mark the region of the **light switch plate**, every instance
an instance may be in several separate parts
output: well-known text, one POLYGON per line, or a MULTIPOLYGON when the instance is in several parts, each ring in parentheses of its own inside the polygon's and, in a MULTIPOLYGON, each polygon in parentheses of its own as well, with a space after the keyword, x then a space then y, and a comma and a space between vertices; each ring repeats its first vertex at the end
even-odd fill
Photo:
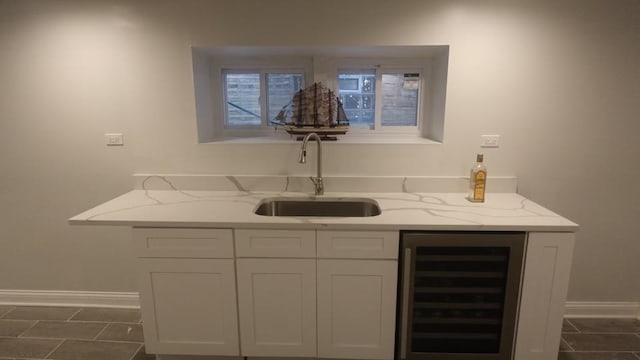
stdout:
POLYGON ((481 144, 480 146, 484 148, 498 148, 499 146, 500 135, 481 135, 481 144))
POLYGON ((106 133, 104 134, 105 138, 105 142, 107 146, 124 146, 123 135, 122 133, 106 133))

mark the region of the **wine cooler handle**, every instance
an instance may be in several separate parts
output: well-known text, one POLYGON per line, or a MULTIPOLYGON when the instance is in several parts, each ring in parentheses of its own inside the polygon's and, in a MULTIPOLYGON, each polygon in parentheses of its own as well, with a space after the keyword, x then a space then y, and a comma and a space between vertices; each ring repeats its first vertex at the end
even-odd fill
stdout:
POLYGON ((411 248, 404 248, 403 269, 403 273, 402 308, 402 315, 401 330, 400 359, 402 360, 406 359, 406 355, 408 343, 408 330, 409 302, 410 290, 411 268, 411 248))

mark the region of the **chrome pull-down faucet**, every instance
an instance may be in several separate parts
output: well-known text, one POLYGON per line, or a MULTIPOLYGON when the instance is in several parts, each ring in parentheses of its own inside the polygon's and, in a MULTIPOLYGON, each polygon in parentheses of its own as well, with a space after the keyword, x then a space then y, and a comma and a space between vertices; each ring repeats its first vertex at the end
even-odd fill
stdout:
POLYGON ((298 161, 300 163, 306 163, 306 148, 308 143, 311 138, 315 139, 317 142, 317 177, 311 177, 311 179, 314 184, 315 188, 315 195, 324 195, 324 188, 322 174, 322 142, 320 136, 316 133, 309 133, 304 137, 300 151, 298 161))

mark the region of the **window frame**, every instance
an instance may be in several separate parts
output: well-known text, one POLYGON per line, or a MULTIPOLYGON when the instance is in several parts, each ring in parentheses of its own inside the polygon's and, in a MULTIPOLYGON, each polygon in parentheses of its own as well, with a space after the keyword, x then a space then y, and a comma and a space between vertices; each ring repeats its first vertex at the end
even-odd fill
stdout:
POLYGON ((372 130, 369 126, 351 125, 345 137, 403 136, 422 137, 425 119, 425 113, 429 105, 429 96, 428 77, 430 70, 430 62, 425 62, 425 58, 332 58, 327 64, 326 73, 328 77, 327 83, 330 88, 338 89, 338 75, 342 72, 356 72, 361 71, 365 72, 375 70, 376 83, 375 94, 375 106, 374 127, 372 130), (419 73, 419 91, 416 120, 416 126, 382 126, 382 77, 383 73, 395 74, 400 73, 419 73))
POLYGON ((313 82, 312 67, 312 61, 307 57, 225 57, 211 63, 211 90, 214 104, 218 104, 218 110, 213 112, 213 128, 216 138, 244 138, 273 136, 275 126, 269 124, 267 105, 268 98, 266 74, 291 73, 299 73, 303 75, 302 88, 313 82), (227 116, 226 73, 260 73, 260 105, 261 125, 256 125, 227 127, 227 116))
POLYGON ((262 80, 263 77, 266 72, 256 69, 226 69, 221 69, 222 73, 221 75, 222 85, 222 106, 223 104, 222 113, 223 111, 222 118, 223 123, 222 125, 224 129, 257 129, 263 127, 265 124, 265 119, 263 115, 265 112, 265 104, 263 95, 265 86, 262 80), (229 126, 228 111, 227 80, 227 74, 258 74, 260 82, 259 94, 260 120, 260 125, 229 126))

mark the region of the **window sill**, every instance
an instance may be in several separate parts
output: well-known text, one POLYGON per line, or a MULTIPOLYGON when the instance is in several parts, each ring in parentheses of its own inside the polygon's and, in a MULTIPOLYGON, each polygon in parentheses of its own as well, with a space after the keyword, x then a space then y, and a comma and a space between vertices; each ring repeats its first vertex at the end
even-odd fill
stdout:
MULTIPOLYGON (((415 135, 385 134, 372 135, 370 134, 366 136, 350 135, 346 135, 338 136, 338 141, 325 141, 325 143, 348 144, 418 144, 439 145, 443 143, 415 135)), ((219 138, 204 144, 288 144, 297 142, 295 136, 273 136, 237 137, 219 138)))

